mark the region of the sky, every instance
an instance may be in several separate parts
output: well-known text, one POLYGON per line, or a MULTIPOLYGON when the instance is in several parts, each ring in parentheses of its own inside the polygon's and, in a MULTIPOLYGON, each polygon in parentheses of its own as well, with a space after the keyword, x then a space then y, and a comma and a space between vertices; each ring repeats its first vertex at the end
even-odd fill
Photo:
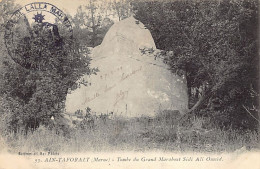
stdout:
MULTIPOLYGON (((63 11, 63 12, 68 13, 73 16, 74 15, 76 14, 77 10, 77 8, 81 5, 87 5, 89 1, 87 0, 15 0, 16 3, 21 5, 23 6, 30 3, 35 2, 45 2, 50 3, 54 5, 63 11)), ((110 2, 119 1, 121 0, 102 0, 103 2, 105 1, 110 2)))
POLYGON ((16 0, 16 3, 21 5, 24 6, 27 4, 34 2, 45 2, 50 3, 54 5, 63 11, 63 12, 68 13, 73 16, 74 15, 76 14, 77 8, 81 5, 85 5, 87 4, 87 0, 16 0))
MULTIPOLYGON (((64 12, 62 13, 68 14, 72 16, 74 16, 76 14, 77 10, 80 5, 85 6, 89 4, 89 0, 15 0, 15 2, 23 7, 24 6, 33 2, 44 2, 49 3, 57 7, 58 8, 64 12)), ((113 15, 109 15, 109 18, 115 22, 118 22, 118 18, 117 15, 111 16, 113 15)), ((98 0, 102 3, 106 1, 109 2, 113 2, 116 0, 98 0)), ((117 0, 115 1, 119 1, 121 0, 117 0)))

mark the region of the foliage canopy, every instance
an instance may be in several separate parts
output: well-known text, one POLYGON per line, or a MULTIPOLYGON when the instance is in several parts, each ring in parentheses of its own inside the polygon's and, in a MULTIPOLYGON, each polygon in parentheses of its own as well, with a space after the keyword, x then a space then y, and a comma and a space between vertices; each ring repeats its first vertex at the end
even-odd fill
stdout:
MULTIPOLYGON (((140 2, 133 3, 135 12, 135 17, 143 23, 151 32, 158 49, 164 50, 163 54, 166 62, 170 65, 172 71, 186 76, 189 91, 190 107, 189 113, 198 110, 201 112, 206 110, 214 119, 225 125, 233 124, 240 126, 247 127, 258 122, 253 120, 243 107, 251 108, 258 107, 258 98, 251 95, 254 93, 259 97, 258 90, 258 80, 259 66, 257 29, 258 15, 258 2, 255 0, 241 0, 237 1, 227 0, 221 1, 190 1, 140 2)), ((258 108, 251 112, 254 117, 258 118, 259 114, 258 108)))

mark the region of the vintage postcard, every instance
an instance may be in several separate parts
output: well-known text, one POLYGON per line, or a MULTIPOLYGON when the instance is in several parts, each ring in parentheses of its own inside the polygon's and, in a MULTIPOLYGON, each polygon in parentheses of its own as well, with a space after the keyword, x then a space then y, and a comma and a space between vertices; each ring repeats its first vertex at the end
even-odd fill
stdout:
POLYGON ((258 0, 86 0, 0 0, 0 160, 0 169, 53 169, 66 168, 71 169, 82 168, 159 168, 182 169, 205 168, 260 169, 259 134, 260 117, 259 102, 259 22, 258 0))

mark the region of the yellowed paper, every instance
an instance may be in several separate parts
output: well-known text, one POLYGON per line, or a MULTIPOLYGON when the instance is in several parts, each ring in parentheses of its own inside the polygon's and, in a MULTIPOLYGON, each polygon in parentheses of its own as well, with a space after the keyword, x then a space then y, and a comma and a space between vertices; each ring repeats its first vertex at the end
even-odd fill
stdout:
MULTIPOLYGON (((254 169, 260 169, 260 156, 259 147, 250 148, 243 146, 231 151, 214 151, 213 145, 209 144, 207 153, 203 153, 190 150, 182 152, 179 143, 169 142, 155 145, 151 149, 147 143, 156 138, 147 137, 143 136, 148 133, 142 133, 143 141, 135 138, 139 133, 135 133, 135 129, 141 126, 133 125, 127 130, 123 130, 125 124, 120 121, 115 124, 107 120, 113 126, 102 126, 108 131, 97 130, 93 130, 94 123, 86 133, 78 132, 74 141, 70 142, 62 137, 52 137, 57 140, 53 141, 51 136, 57 136, 58 134, 54 132, 49 133, 43 128, 39 127, 38 133, 34 135, 29 135, 25 138, 16 138, 20 142, 15 145, 19 148, 9 146, 8 139, 0 137, 0 169, 76 169, 124 168, 129 169, 135 168, 146 169, 191 169, 195 168, 202 169, 243 169, 247 168, 254 169), (36 140, 39 147, 44 147, 40 144, 45 141, 54 145, 47 145, 48 148, 59 147, 61 150, 55 151, 46 149, 41 151, 33 149, 36 144, 30 142, 30 137, 36 140), (132 146, 122 144, 132 139, 137 142, 132 143, 132 146), (89 146, 90 151, 86 151, 87 148, 81 149, 83 143, 89 146), (118 136, 125 131, 127 138, 118 136), (69 144, 60 148, 60 147, 69 142, 69 144), (84 134, 89 137, 83 137, 84 134), (119 143, 123 145, 116 145, 119 143), (172 152, 170 148, 174 149, 172 152)), ((149 57, 146 58, 138 52, 141 47, 148 47, 153 48, 156 52, 156 45, 153 41, 151 33, 141 23, 134 25, 137 22, 132 15, 122 19, 115 14, 110 16, 109 9, 106 14, 115 23, 108 31, 101 44, 91 49, 92 59, 91 66, 100 68, 101 70, 97 76, 89 78, 89 75, 84 75, 84 77, 91 79, 92 86, 82 87, 68 95, 66 101, 66 113, 63 115, 68 119, 70 119, 69 124, 73 126, 73 122, 76 118, 73 113, 79 109, 83 109, 89 106, 100 112, 113 116, 112 120, 118 117, 125 117, 132 118, 152 115, 155 116, 157 112, 165 109, 178 110, 177 113, 183 115, 188 108, 188 94, 186 88, 187 80, 185 76, 171 76, 169 69, 160 58, 156 59, 149 57), (136 35, 129 35, 130 29, 136 35), (139 95, 140 100, 136 100, 136 95, 139 95), (108 54, 112 57, 102 58, 108 54), (113 39, 115 34, 120 38, 113 39), (142 110, 147 113, 142 114, 142 110), (134 45, 130 43, 134 41, 134 45)), ((89 5, 89 0, 78 0, 74 1, 70 0, 16 0, 15 2, 30 19, 35 19, 36 14, 45 14, 45 20, 55 23, 55 19, 65 20, 67 15, 75 16, 80 5, 84 6, 89 5)), ((172 130, 176 129, 184 137, 194 131, 183 132, 181 127, 173 125, 166 129, 170 136, 172 130)), ((73 23, 66 22, 65 28, 68 33, 73 31, 73 23)), ((12 36, 4 36, 7 42, 7 47, 12 45, 12 36)), ((196 130, 197 134, 206 133, 211 131, 202 131, 196 130)), ((1 44, 4 50, 4 43, 1 39, 1 44)), ((94 115, 100 116, 103 113, 98 113, 94 115)), ((20 14, 15 14, 14 20, 20 14)), ((176 140, 180 136, 177 133, 176 140)), ((56 119, 52 118, 54 124, 56 119)), ((148 123, 146 127, 150 125, 150 120, 148 123)), ((112 2, 108 0, 106 3, 112 2)), ((216 144, 219 140, 215 140, 216 144)), ((97 5, 102 5, 101 2, 97 5)))

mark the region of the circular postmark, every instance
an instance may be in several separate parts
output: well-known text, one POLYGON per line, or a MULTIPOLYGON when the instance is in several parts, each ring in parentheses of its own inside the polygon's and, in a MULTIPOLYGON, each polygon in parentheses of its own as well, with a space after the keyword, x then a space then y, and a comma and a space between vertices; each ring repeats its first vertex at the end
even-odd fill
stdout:
MULTIPOLYGON (((37 62, 44 62, 47 58, 42 57, 46 55, 47 51, 43 51, 48 47, 51 48, 50 44, 53 45, 53 49, 64 45, 64 43, 69 43, 72 38, 73 34, 72 26, 66 14, 61 10, 55 6, 49 3, 43 2, 35 2, 28 4, 17 10, 13 14, 6 24, 5 34, 4 39, 5 39, 5 43, 8 53, 15 62, 19 64, 26 69, 31 69, 38 70, 44 65, 37 62)), ((52 53, 48 55, 54 55, 52 53)))

